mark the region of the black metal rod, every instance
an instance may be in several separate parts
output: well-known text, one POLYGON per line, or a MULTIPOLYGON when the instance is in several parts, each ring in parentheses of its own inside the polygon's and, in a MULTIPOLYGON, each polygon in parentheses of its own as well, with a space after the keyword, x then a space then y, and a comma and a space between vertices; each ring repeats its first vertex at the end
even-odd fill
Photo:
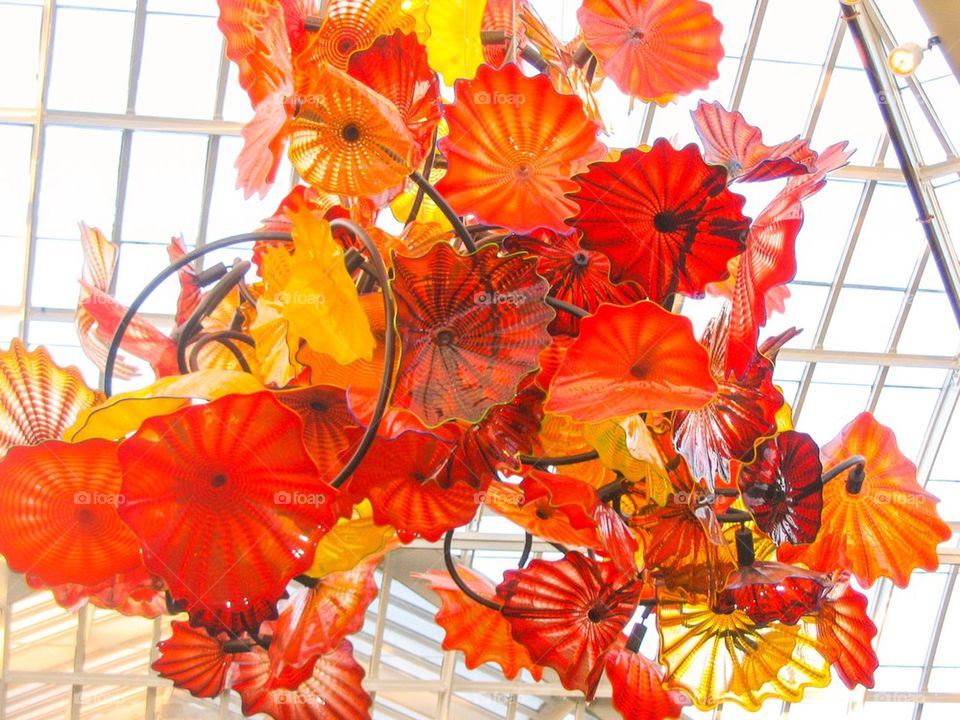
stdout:
POLYGON ((549 295, 545 299, 545 303, 556 309, 574 316, 575 317, 581 319, 590 316, 590 313, 586 310, 577 306, 549 295))
POLYGON ((187 346, 200 330, 203 318, 214 310, 223 300, 233 287, 242 281, 244 276, 251 266, 251 262, 243 261, 234 264, 231 268, 204 297, 184 323, 179 329, 177 341, 177 360, 179 372, 183 374, 189 371, 186 352, 187 346))
POLYGON ((447 202, 425 178, 418 172, 414 170, 409 176, 427 196, 431 198, 451 224, 456 234, 463 244, 469 253, 476 252, 477 247, 471 235, 460 218, 453 210, 447 202))
POLYGON ((539 456, 521 455, 520 460, 522 464, 529 465, 535 468, 539 468, 551 466, 561 466, 584 463, 599 459, 599 453, 595 450, 568 456, 539 456))
POLYGON ((385 318, 384 368, 381 378, 381 385, 374 413, 354 454, 330 484, 336 488, 341 487, 362 461, 374 440, 387 407, 392 388, 393 370, 396 357, 396 329, 394 324, 395 304, 387 270, 381 253, 366 231, 357 224, 345 219, 336 219, 330 222, 331 228, 341 227, 355 234, 361 241, 370 255, 381 289, 385 318))
POLYGON ((446 534, 444 538, 443 550, 444 562, 447 570, 454 582, 460 590, 472 600, 481 605, 497 612, 502 612, 503 606, 479 595, 472 590, 463 580, 460 576, 453 561, 451 553, 454 530, 450 529, 446 534))
POLYGON ((960 327, 960 278, 957 274, 960 270, 954 265, 956 258, 948 262, 946 240, 932 227, 933 215, 923 195, 920 176, 912 160, 913 151, 908 151, 906 140, 891 105, 898 101, 888 95, 880 74, 881 70, 876 58, 871 53, 861 25, 861 11, 853 6, 841 3, 841 12, 856 47, 868 79, 877 100, 877 104, 904 177, 905 182, 916 210, 933 258, 941 278, 956 321, 960 327))
POLYGON ((166 279, 188 264, 210 252, 246 242, 261 240, 291 242, 290 233, 272 232, 256 232, 227 237, 194 249, 170 264, 153 278, 141 291, 133 301, 118 324, 110 345, 104 367, 104 393, 108 398, 112 393, 112 377, 120 345, 127 330, 143 303, 166 279))
POLYGON ((518 564, 519 569, 523 569, 527 563, 532 550, 533 537, 531 533, 525 531, 524 546, 518 564))
POLYGON ((198 357, 203 348, 211 342, 218 342, 228 349, 235 357, 243 372, 251 372, 248 362, 240 349, 235 345, 233 341, 241 342, 252 347, 256 345, 252 339, 241 332, 230 330, 216 332, 204 333, 198 336, 191 348, 188 364, 191 372, 197 372, 198 368, 198 357))
POLYGON ((842 473, 858 466, 863 467, 866 461, 864 456, 860 455, 855 455, 844 460, 827 471, 822 474, 821 479, 821 484, 826 484, 842 473))
MULTIPOLYGON (((439 125, 433 130, 430 148, 424 168, 422 176, 428 180, 431 176, 437 153, 436 145, 438 136, 439 125)), ((405 228, 414 222, 421 208, 424 197, 424 190, 422 186, 418 185, 418 189, 404 226, 405 228)))

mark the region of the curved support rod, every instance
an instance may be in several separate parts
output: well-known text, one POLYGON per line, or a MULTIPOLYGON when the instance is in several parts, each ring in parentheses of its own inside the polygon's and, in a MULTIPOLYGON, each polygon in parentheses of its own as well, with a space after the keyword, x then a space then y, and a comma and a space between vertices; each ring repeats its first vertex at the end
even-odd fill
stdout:
POLYGON ((587 310, 549 295, 545 299, 545 303, 555 309, 572 315, 577 318, 582 319, 591 315, 587 310))
POLYGON ((198 304, 190 316, 179 329, 177 347, 177 360, 179 372, 183 374, 189 371, 186 352, 187 346, 200 330, 203 318, 213 311, 223 300, 233 287, 239 284, 251 266, 249 261, 236 262, 233 266, 204 297, 198 304))
POLYGON ((503 606, 479 595, 470 588, 463 580, 460 576, 453 561, 451 554, 452 542, 454 531, 452 528, 446 534, 444 538, 443 550, 444 562, 447 570, 457 587, 468 597, 475 602, 499 613, 503 610, 503 606))
POLYGON ((118 324, 109 348, 104 367, 104 393, 108 398, 112 393, 112 377, 120 345, 128 327, 144 302, 162 282, 188 264, 210 252, 246 242, 261 240, 269 240, 291 242, 290 233, 274 232, 256 232, 227 237, 194 249, 169 265, 150 281, 135 298, 118 324))
POLYGON ((535 468, 541 468, 551 466, 563 466, 588 462, 599 459, 599 453, 594 450, 568 456, 557 456, 553 457, 545 456, 540 457, 536 456, 521 455, 520 460, 522 464, 529 465, 535 468))
MULTIPOLYGON (((423 172, 422 177, 428 181, 432 173, 437 153, 438 125, 432 133, 432 138, 430 148, 423 172)), ((418 190, 403 228, 406 229, 416 218, 422 205, 424 197, 424 190, 423 186, 418 184, 418 190)))
POLYGON ((240 366, 243 372, 250 373, 251 369, 244 355, 233 341, 239 342, 254 347, 254 341, 249 337, 238 331, 227 330, 217 332, 203 333, 198 336, 193 344, 188 360, 189 372, 198 372, 198 357, 203 348, 212 342, 220 343, 232 353, 240 366))
POLYGON ((849 474, 847 478, 847 491, 853 494, 859 493, 865 479, 865 458, 861 455, 856 455, 848 458, 841 462, 824 473, 821 477, 821 483, 826 484, 849 469, 849 474))
POLYGON ((427 196, 431 198, 451 224, 456 234, 469 253, 475 252, 477 247, 470 233, 464 225, 462 221, 438 191, 418 172, 414 171, 409 176, 427 196))
POLYGON ((523 569, 526 565, 532 550, 533 537, 531 533, 525 531, 524 546, 518 564, 518 569, 523 569))
POLYGON ((727 512, 716 516, 718 521, 722 523, 743 523, 753 521, 753 516, 748 512, 734 508, 730 508, 727 512))
POLYGON ((376 245, 367 233, 357 224, 345 219, 336 219, 330 222, 331 228, 341 227, 355 234, 361 241, 370 255, 381 289, 386 322, 384 356, 384 366, 380 388, 374 413, 354 454, 330 484, 336 488, 341 487, 362 461, 375 439, 378 429, 386 410, 391 392, 397 345, 396 330, 394 323, 395 304, 387 270, 380 252, 376 245))

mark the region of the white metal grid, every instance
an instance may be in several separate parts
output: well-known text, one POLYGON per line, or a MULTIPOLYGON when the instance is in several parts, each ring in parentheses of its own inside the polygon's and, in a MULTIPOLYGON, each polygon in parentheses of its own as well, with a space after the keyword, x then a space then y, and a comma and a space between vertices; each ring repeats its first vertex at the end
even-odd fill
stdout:
MULTIPOLYGON (((869 103, 837 110, 846 81, 856 75, 845 27, 832 0, 814 0, 803 9, 821 18, 823 53, 816 63, 782 37, 783 58, 772 32, 782 33, 798 6, 790 0, 715 0, 716 11, 735 40, 727 45, 727 75, 715 97, 764 129, 779 119, 758 98, 769 92, 769 65, 810 86, 800 132, 821 147, 846 135, 824 136, 821 129, 836 130, 835 115, 848 112, 850 132, 871 141, 838 176, 852 202, 849 214, 831 225, 827 242, 801 233, 801 240, 825 249, 823 262, 803 261, 784 325, 807 321, 805 335, 782 352, 778 378, 793 403, 799 426, 824 442, 833 432, 815 433, 835 415, 836 428, 862 409, 877 411, 909 444, 921 481, 943 496, 956 536, 940 550, 945 567, 903 592, 880 582, 871 592, 871 611, 879 627, 881 670, 874 691, 850 693, 837 686, 808 693, 810 704, 766 703, 760 715, 841 714, 933 720, 954 716, 960 661, 943 640, 960 629, 960 594, 955 593, 960 525, 960 413, 956 412, 960 381, 959 337, 943 311, 944 298, 925 245, 912 236, 910 267, 895 281, 876 282, 856 272, 870 240, 871 216, 905 189, 884 132, 862 133, 876 113, 869 103), (851 313, 871 325, 886 307, 880 342, 843 341, 851 313), (930 606, 929 617, 911 618, 903 608, 930 606), (917 342, 927 333, 946 336, 940 344, 917 342), (915 636, 903 640, 902 626, 914 621, 915 636), (900 657, 920 652, 916 664, 900 664, 900 657), (853 297, 877 304, 853 306, 853 297), (892 422, 906 410, 916 414, 892 422)), ((18 234, 23 261, 18 301, 0 300, 0 335, 51 345, 56 357, 84 365, 71 336, 72 310, 38 301, 57 260, 41 251, 76 238, 45 237, 40 224, 44 189, 57 182, 49 138, 65 128, 118 132, 112 225, 102 228, 130 252, 159 245, 168 233, 183 231, 190 246, 219 236, 218 191, 232 180, 231 156, 245 116, 231 108, 231 70, 220 48, 209 116, 137 112, 149 26, 158 18, 211 18, 217 12, 213 0, 0 0, 0 12, 36 14, 37 79, 33 103, 0 104, 0 131, 20 128, 31 133, 26 171, 12 180, 25 199, 25 219, 18 234), (96 10, 121 14, 130 25, 129 67, 123 106, 109 109, 49 105, 59 17, 96 10), (130 205, 131 175, 141 171, 135 159, 137 140, 154 137, 197 139, 203 146, 199 200, 192 227, 158 225, 151 241, 126 235, 125 212, 130 205)), ((237 698, 228 692, 217 702, 199 702, 147 672, 156 641, 167 633, 165 621, 136 621, 88 608, 72 616, 54 605, 48 595, 27 591, 21 578, 5 571, 0 586, 3 649, 0 679, 0 717, 23 718, 223 718, 240 716, 237 698)), ((466 670, 461 658, 440 648, 441 631, 431 621, 432 594, 410 579, 410 572, 439 566, 437 547, 419 542, 390 555, 377 579, 382 592, 353 643, 368 673, 365 685, 375 697, 377 718, 614 718, 605 684, 590 707, 549 677, 543 683, 505 682, 495 669, 466 670)), ((960 98, 954 79, 917 73, 900 87, 927 153, 920 177, 947 212, 960 204, 955 131, 957 107, 930 96, 960 98)), ((519 551, 520 538, 489 530, 490 521, 483 519, 455 539, 465 559, 491 572, 519 551)), ((683 114, 647 104, 625 119, 612 145, 651 141, 683 122, 683 114)), ((906 24, 914 10, 900 0, 863 0, 864 7, 888 48, 897 40, 925 41, 915 25, 887 27, 882 10, 906 24)), ((558 32, 569 31, 573 0, 535 2, 548 21, 558 17, 558 32)), ((712 309, 688 302, 688 312, 702 320, 712 309)), ((132 265, 121 266, 118 286, 137 273, 132 265)), ((171 320, 163 307, 148 315, 160 324, 171 320)), ((737 717, 739 709, 727 706, 712 714, 737 717)), ((960 217, 945 222, 956 234, 960 217)))

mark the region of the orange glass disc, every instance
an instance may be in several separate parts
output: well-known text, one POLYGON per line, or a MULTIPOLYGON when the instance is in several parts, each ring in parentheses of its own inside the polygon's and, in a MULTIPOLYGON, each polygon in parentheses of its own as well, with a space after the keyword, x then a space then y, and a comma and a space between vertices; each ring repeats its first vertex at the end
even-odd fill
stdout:
POLYGON ((588 163, 603 156, 605 148, 597 139, 598 125, 586 118, 579 98, 557 93, 545 76, 525 77, 516 65, 510 64, 497 71, 486 65, 480 67, 474 80, 456 82, 456 101, 443 109, 451 131, 438 144, 448 160, 448 170, 436 187, 458 213, 474 215, 479 221, 507 227, 520 234, 542 226, 565 234, 569 230, 564 221, 575 213, 577 205, 563 194, 577 189, 571 176, 585 169, 588 163))

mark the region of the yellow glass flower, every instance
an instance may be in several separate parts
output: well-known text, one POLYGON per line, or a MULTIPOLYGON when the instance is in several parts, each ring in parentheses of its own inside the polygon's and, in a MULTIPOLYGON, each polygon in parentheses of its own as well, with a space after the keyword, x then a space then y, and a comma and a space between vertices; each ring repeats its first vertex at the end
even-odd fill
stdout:
POLYGON ((442 0, 428 3, 425 16, 431 35, 425 40, 430 66, 440 74, 446 84, 453 85, 454 81, 461 78, 471 79, 475 76, 477 68, 484 62, 483 49, 481 41, 481 27, 486 0, 442 0))
POLYGON ((281 315, 289 322, 289 335, 304 340, 312 349, 329 355, 342 365, 360 359, 371 360, 376 344, 367 315, 363 311, 356 288, 345 266, 342 248, 334 239, 328 223, 305 207, 289 213, 293 224, 294 253, 290 276, 278 297, 282 305, 281 315))

